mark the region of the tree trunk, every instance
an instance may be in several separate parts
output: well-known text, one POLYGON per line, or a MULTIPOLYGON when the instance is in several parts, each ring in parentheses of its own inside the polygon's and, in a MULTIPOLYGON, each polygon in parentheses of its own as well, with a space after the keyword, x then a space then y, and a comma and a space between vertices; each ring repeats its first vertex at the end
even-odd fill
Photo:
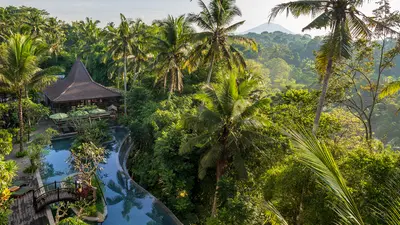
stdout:
MULTIPOLYGON (((27 140, 28 142, 30 141, 31 127, 31 120, 29 116, 27 118, 28 122, 27 120, 28 124, 27 136, 27 140)), ((27 89, 25 87, 25 97, 28 102, 29 99, 29 94, 27 89)))
POLYGON ((171 82, 169 90, 168 98, 167 102, 169 102, 172 96, 175 84, 175 75, 173 71, 170 72, 171 78, 170 77, 171 81, 171 82))
POLYGON ((217 214, 218 193, 219 187, 219 183, 220 179, 224 172, 224 170, 226 166, 227 162, 225 159, 222 159, 217 161, 216 176, 216 187, 214 195, 213 203, 212 208, 212 217, 215 217, 217 214))
POLYGON ((332 73, 333 64, 333 60, 331 56, 328 61, 328 63, 326 73, 323 82, 322 90, 321 94, 317 108, 316 115, 313 126, 313 134, 316 134, 319 126, 319 122, 323 108, 328 87, 329 83, 329 80, 332 73))
POLYGON ((219 187, 219 182, 222 176, 223 175, 228 162, 227 154, 227 138, 229 133, 229 129, 226 127, 224 127, 222 136, 221 137, 220 142, 222 147, 222 151, 221 158, 217 160, 216 171, 216 186, 212 208, 212 217, 215 217, 217 214, 218 193, 219 187))
POLYGON ((20 152, 24 151, 23 150, 23 141, 24 127, 23 116, 22 99, 22 90, 23 89, 19 90, 18 103, 18 108, 19 122, 20 132, 19 130, 20 138, 20 152))
POLYGON ((210 64, 209 72, 207 80, 207 84, 210 84, 211 80, 212 73, 213 71, 213 69, 215 57, 213 54, 210 64))
POLYGON ((303 223, 303 217, 304 205, 303 200, 304 202, 304 197, 306 185, 305 184, 302 188, 302 192, 301 193, 299 206, 295 224, 298 225, 302 225, 303 223))
POLYGON ((124 113, 126 117, 127 113, 127 98, 126 100, 127 96, 127 57, 125 52, 124 55, 124 113))
POLYGON ((28 124, 27 139, 28 143, 30 141, 31 129, 31 121, 29 117, 28 118, 28 124))

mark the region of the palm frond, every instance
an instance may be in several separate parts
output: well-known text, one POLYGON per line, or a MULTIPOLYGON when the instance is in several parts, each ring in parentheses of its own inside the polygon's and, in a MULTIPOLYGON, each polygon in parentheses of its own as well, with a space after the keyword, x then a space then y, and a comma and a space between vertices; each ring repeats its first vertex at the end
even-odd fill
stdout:
POLYGON ((32 80, 31 85, 33 87, 37 86, 38 85, 43 86, 41 87, 46 86, 53 82, 57 79, 55 75, 60 74, 58 73, 64 72, 64 69, 60 67, 56 66, 54 66, 38 71, 37 73, 33 74, 31 80, 32 80))
POLYGON ((305 30, 318 29, 325 28, 329 26, 330 26, 331 19, 332 13, 329 11, 323 13, 317 17, 310 23, 302 29, 302 32, 307 31, 305 30))
POLYGON ((232 59, 235 64, 239 70, 241 70, 246 69, 247 65, 245 59, 240 51, 233 47, 234 46, 229 46, 230 53, 231 51, 232 53, 232 59))
POLYGON ((218 159, 219 159, 222 152, 221 148, 222 147, 217 144, 216 144, 212 146, 211 147, 210 149, 206 151, 206 153, 201 156, 199 167, 199 174, 198 174, 200 179, 203 179, 205 176, 208 168, 211 168, 215 166, 218 159))
POLYGON ((231 33, 235 31, 242 25, 246 22, 245 21, 241 21, 239 22, 238 22, 229 26, 228 27, 224 29, 226 33, 231 33))
POLYGON ((252 116, 259 110, 265 109, 268 108, 271 102, 272 101, 268 98, 264 98, 264 99, 259 100, 255 102, 250 106, 245 109, 247 110, 244 110, 241 116, 243 117, 241 118, 248 118, 252 116))
POLYGON ((396 30, 392 27, 385 23, 381 21, 376 20, 376 18, 368 16, 367 16, 360 11, 359 12, 358 10, 353 13, 361 17, 363 21, 365 21, 367 27, 372 31, 377 34, 385 34, 393 36, 399 36, 400 34, 400 32, 396 30))
POLYGON ((228 37, 233 41, 239 44, 241 44, 245 46, 249 47, 254 51, 258 51, 258 49, 257 42, 253 39, 244 37, 242 36, 232 35, 228 37))
POLYGON ((318 13, 324 10, 325 10, 325 5, 329 3, 329 1, 309 0, 310 1, 304 0, 305 1, 301 0, 300 1, 296 1, 285 3, 280 4, 274 7, 271 11, 269 17, 269 22, 270 22, 274 19, 280 14, 286 11, 286 15, 289 16, 290 14, 294 16, 294 17, 298 17, 302 15, 310 15, 314 16, 318 13))
POLYGON ((237 172, 240 179, 246 179, 248 178, 248 174, 246 169, 244 160, 239 153, 237 154, 235 154, 233 158, 233 164, 237 172))
POLYGON ((258 85, 258 82, 255 80, 246 80, 242 82, 241 82, 238 87, 238 91, 239 93, 242 98, 246 98, 254 91, 255 91, 258 85))
POLYGON ((354 224, 363 225, 364 223, 359 210, 353 199, 344 179, 331 153, 327 148, 323 142, 318 140, 312 133, 302 128, 298 128, 297 130, 289 129, 285 131, 292 140, 294 144, 294 152, 298 155, 300 162, 312 170, 322 182, 325 186, 327 190, 331 192, 335 196, 334 209, 343 224, 354 224))
POLYGON ((367 38, 371 36, 372 34, 367 25, 364 21, 355 14, 353 13, 348 13, 347 16, 348 25, 351 33, 354 38, 367 38))
POLYGON ((179 151, 180 154, 185 154, 190 152, 195 148, 193 147, 198 147, 200 148, 205 145, 210 141, 208 134, 202 134, 200 135, 195 136, 197 137, 190 138, 186 141, 181 144, 179 151))
POLYGON ((273 204, 273 203, 268 201, 268 202, 265 203, 267 210, 271 212, 277 219, 279 221, 281 225, 288 225, 288 223, 279 211, 273 204))
POLYGON ((400 183, 399 176, 394 176, 394 177, 387 181, 386 182, 386 187, 384 191, 384 197, 380 199, 380 202, 373 208, 375 212, 379 215, 380 219, 385 222, 385 224, 391 225, 395 225, 400 224, 400 190, 399 192, 400 183))

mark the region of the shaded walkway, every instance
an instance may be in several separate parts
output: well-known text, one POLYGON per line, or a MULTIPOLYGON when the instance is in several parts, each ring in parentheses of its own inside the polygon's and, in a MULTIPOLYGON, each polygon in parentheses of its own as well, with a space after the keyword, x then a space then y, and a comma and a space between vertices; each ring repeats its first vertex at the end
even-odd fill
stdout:
MULTIPOLYGON (((33 203, 33 192, 30 192, 25 195, 19 198, 15 199, 11 207, 12 214, 9 217, 9 225, 40 225, 49 224, 48 217, 48 210, 43 210, 40 212, 36 213, 33 203)), ((39 183, 37 179, 38 172, 35 174, 27 174, 23 172, 25 168, 30 167, 30 162, 28 157, 21 158, 17 158, 16 154, 19 150, 19 144, 13 144, 13 150, 10 154, 5 157, 6 160, 13 160, 17 162, 18 168, 17 174, 14 180, 24 181, 26 185, 34 190, 40 187, 39 183)), ((44 132, 48 128, 54 126, 50 120, 41 120, 38 125, 36 130, 31 133, 31 139, 33 139, 39 134, 44 132)))

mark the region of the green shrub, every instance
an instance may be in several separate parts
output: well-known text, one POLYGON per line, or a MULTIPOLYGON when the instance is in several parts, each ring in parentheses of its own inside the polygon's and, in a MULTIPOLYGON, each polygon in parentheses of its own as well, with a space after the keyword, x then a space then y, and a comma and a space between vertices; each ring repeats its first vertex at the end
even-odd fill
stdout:
POLYGON ((101 198, 99 198, 96 203, 96 210, 101 213, 104 213, 105 206, 101 198))
POLYGON ((28 151, 24 150, 24 151, 17 152, 16 155, 17 158, 22 158, 28 155, 28 151))
POLYGON ((33 174, 38 168, 38 166, 34 165, 30 165, 30 166, 24 169, 23 171, 24 173, 33 174))
POLYGON ((97 216, 97 208, 96 203, 95 205, 91 205, 89 206, 84 209, 86 215, 87 214, 89 216, 97 216))

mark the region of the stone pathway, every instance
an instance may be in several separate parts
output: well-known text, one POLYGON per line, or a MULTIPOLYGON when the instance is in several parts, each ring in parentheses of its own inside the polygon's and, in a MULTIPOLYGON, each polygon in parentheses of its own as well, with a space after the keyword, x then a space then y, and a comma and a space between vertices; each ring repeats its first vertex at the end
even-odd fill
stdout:
MULTIPOLYGON (((24 177, 28 174, 23 173, 24 169, 30 166, 30 162, 28 157, 20 158, 16 158, 16 153, 19 152, 19 144, 14 144, 13 146, 13 150, 10 154, 5 157, 6 160, 13 160, 17 163, 18 167, 17 175, 15 178, 17 181, 20 177, 24 177)), ((35 138, 36 135, 43 133, 46 129, 54 126, 54 124, 50 121, 52 120, 46 120, 42 119, 39 123, 36 130, 35 131, 31 133, 30 138, 31 136, 31 140, 35 138)), ((24 145, 24 149, 26 149, 26 142, 24 145)))
MULTIPOLYGON (((51 211, 49 215, 49 209, 36 213, 33 206, 33 192, 31 192, 17 199, 15 199, 13 204, 11 207, 12 213, 9 218, 9 225, 45 225, 49 224, 48 216, 51 216, 50 220, 52 221, 51 211)), ((25 181, 26 184, 33 189, 37 189, 40 185, 42 187, 40 175, 38 172, 35 174, 27 174, 23 172, 25 168, 30 167, 30 162, 28 157, 21 158, 17 158, 16 154, 19 150, 19 144, 15 144, 13 147, 13 151, 7 157, 6 155, 6 160, 13 160, 17 162, 18 168, 17 175, 13 180, 18 180, 25 181)), ((32 141, 35 137, 39 134, 43 133, 46 129, 54 126, 50 120, 42 120, 38 125, 36 130, 30 135, 32 141)), ((26 143, 24 147, 26 148, 26 143)))
MULTIPOLYGON (((35 212, 33 205, 33 192, 30 192, 25 195, 19 198, 15 199, 11 209, 13 212, 9 219, 9 225, 45 225, 49 224, 46 210, 43 210, 38 213, 35 212)), ((38 184, 36 179, 33 179, 31 184, 29 185, 33 188, 37 188, 38 184)))

